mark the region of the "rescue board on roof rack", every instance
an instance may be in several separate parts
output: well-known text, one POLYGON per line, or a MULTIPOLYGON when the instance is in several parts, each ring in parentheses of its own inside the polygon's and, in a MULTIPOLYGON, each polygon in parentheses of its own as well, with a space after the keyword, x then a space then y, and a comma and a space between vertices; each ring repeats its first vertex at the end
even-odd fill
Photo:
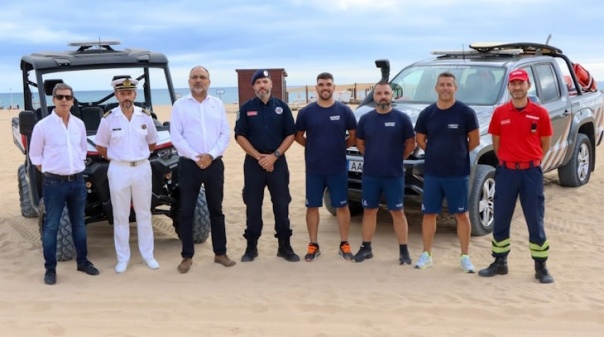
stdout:
POLYGON ((482 52, 495 52, 499 53, 505 50, 519 49, 528 54, 535 54, 539 51, 543 54, 562 54, 563 51, 553 46, 543 44, 528 42, 505 43, 495 42, 477 42, 469 45, 469 47, 477 51, 482 52))
POLYGON ((454 56, 462 56, 483 55, 489 53, 503 55, 516 55, 524 53, 522 49, 517 49, 495 50, 489 50, 484 52, 472 49, 467 50, 445 50, 439 51, 439 50, 430 52, 432 55, 441 56, 445 55, 454 56))

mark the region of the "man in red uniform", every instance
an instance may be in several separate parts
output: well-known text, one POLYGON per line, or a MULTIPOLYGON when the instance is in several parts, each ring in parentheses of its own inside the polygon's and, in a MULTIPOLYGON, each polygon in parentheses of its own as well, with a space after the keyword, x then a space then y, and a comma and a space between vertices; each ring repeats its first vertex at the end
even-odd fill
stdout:
POLYGON ((508 81, 508 89, 512 97, 511 101, 497 108, 494 112, 489 128, 493 141, 493 146, 499 161, 495 177, 496 187, 494 209, 494 228, 492 244, 492 254, 495 260, 489 267, 479 271, 479 276, 488 277, 508 274, 507 257, 510 251, 510 226, 517 198, 520 197, 520 201, 529 231, 529 244, 531 255, 535 262, 535 277, 541 283, 551 283, 555 281, 546 268, 549 247, 544 228, 544 206, 543 173, 539 164, 550 147, 550 140, 553 133, 550 119, 547 110, 529 100, 527 95, 531 85, 528 74, 524 69, 511 71, 508 81))

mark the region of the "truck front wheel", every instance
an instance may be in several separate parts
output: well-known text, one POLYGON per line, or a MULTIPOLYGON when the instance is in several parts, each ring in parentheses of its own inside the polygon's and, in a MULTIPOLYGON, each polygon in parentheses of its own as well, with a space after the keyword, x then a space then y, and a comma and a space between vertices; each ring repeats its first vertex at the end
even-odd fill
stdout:
POLYGON ((577 136, 573 149, 572 156, 568 163, 558 169, 558 173, 560 185, 566 187, 576 187, 584 185, 589 181, 591 170, 591 165, 593 161, 593 151, 589 139, 586 135, 579 133, 577 136))
POLYGON ((477 165, 473 180, 470 186, 469 209, 469 214, 472 230, 472 235, 481 236, 492 233, 494 225, 494 213, 495 175, 495 168, 488 165, 477 165))

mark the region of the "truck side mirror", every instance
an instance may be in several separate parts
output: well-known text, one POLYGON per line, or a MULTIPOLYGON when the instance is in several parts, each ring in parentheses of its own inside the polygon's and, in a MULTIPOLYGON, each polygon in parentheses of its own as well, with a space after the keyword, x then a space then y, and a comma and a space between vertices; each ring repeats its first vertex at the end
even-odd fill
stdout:
POLYGON ((19 113, 19 129, 21 134, 23 135, 30 136, 33 131, 34 126, 36 123, 36 119, 34 111, 28 110, 24 110, 19 113))
POLYGON ((533 95, 528 95, 528 99, 532 101, 534 103, 540 105, 540 101, 538 97, 533 95))

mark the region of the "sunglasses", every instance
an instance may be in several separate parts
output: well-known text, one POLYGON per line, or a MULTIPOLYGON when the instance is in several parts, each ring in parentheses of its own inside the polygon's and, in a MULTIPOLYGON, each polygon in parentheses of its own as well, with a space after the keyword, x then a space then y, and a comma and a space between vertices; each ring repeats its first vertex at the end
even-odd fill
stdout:
POLYGON ((64 99, 68 101, 71 101, 73 98, 73 96, 69 95, 56 95, 53 97, 60 101, 64 99))

